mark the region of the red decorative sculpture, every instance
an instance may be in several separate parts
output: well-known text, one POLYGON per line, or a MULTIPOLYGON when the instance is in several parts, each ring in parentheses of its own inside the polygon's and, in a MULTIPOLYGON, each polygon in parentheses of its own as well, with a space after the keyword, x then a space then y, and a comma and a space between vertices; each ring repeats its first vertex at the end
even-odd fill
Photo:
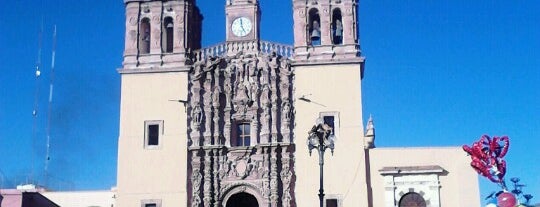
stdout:
POLYGON ((464 145, 463 150, 467 152, 471 157, 471 166, 481 175, 487 178, 493 182, 501 185, 505 190, 504 178, 506 171, 506 163, 503 158, 506 154, 508 150, 509 144, 509 139, 507 136, 497 137, 490 138, 488 135, 483 135, 478 141, 473 143, 471 147, 464 145))

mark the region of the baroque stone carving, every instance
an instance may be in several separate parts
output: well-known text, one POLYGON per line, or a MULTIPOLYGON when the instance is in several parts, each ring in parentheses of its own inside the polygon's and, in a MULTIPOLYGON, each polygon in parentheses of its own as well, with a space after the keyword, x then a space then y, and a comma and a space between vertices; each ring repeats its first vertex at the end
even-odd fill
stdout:
MULTIPOLYGON (((226 126, 233 126, 236 121, 245 122, 251 122, 258 131, 252 139, 257 140, 258 136, 264 134, 272 134, 272 139, 263 141, 279 142, 283 132, 277 130, 282 127, 269 127, 273 125, 280 125, 284 122, 290 123, 293 117, 292 110, 293 106, 290 98, 292 91, 292 72, 289 60, 275 54, 245 54, 241 52, 233 56, 225 57, 211 57, 195 61, 190 72, 190 98, 193 104, 189 106, 191 123, 189 128, 203 133, 191 133, 195 135, 214 136, 213 138, 205 138, 205 140, 218 140, 218 136, 224 136, 225 145, 230 144, 232 132, 224 132, 226 126), (197 100, 202 100, 202 107, 197 104, 197 100), (225 117, 224 114, 230 114, 230 117, 225 117), (205 127, 200 127, 203 122, 205 127), (198 86, 202 86, 199 90, 198 86)), ((284 133, 292 133, 288 130, 284 133)))
POLYGON ((248 186, 252 193, 256 191, 264 205, 269 204, 276 206, 288 206, 294 202, 289 193, 292 185, 291 177, 293 173, 290 169, 290 160, 285 160, 287 166, 282 166, 280 156, 291 157, 291 152, 282 149, 281 145, 291 146, 291 127, 294 120, 294 106, 291 101, 293 74, 289 60, 273 53, 267 54, 245 54, 241 52, 233 56, 211 57, 200 59, 195 59, 189 72, 188 118, 190 151, 200 151, 192 156, 198 156, 198 163, 191 163, 192 167, 198 164, 197 171, 193 170, 191 176, 193 184, 197 184, 197 190, 194 186, 190 199, 193 205, 208 207, 225 205, 224 199, 231 188, 235 188, 234 192, 246 191, 248 186), (251 133, 251 146, 235 147, 236 124, 249 122, 251 133))

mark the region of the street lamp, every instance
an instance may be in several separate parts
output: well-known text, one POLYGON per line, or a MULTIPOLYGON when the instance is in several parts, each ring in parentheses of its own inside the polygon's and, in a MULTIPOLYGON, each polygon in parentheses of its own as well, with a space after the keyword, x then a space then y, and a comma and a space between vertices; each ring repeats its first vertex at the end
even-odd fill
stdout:
POLYGON ((323 176, 324 156, 324 152, 328 147, 331 151, 333 156, 335 137, 333 134, 333 128, 323 122, 321 118, 318 118, 316 123, 308 133, 307 143, 310 155, 310 157, 313 149, 317 149, 319 156, 320 178, 320 186, 319 193, 320 207, 323 207, 324 194, 323 183, 323 176))

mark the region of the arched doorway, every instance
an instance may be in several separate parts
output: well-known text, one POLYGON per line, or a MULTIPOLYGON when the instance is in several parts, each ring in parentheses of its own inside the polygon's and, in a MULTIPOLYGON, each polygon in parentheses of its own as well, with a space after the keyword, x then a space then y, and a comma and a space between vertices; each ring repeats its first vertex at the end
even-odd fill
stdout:
POLYGON ((226 204, 226 207, 259 207, 259 205, 256 198, 252 195, 247 193, 241 192, 243 193, 238 193, 231 196, 228 200, 226 204))
POLYGON ((404 195, 401 199, 399 203, 399 207, 427 207, 426 202, 423 197, 419 194, 414 192, 412 192, 404 195))

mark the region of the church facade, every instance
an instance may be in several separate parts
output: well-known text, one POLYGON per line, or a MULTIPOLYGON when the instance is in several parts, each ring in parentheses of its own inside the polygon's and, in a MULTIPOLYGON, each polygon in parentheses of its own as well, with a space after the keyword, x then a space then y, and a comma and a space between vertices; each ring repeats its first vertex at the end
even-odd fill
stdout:
POLYGON ((201 32, 202 16, 194 0, 124 0, 126 11, 124 64, 120 70, 122 84, 116 205, 149 207, 182 206, 202 207, 263 206, 282 207, 319 205, 319 161, 316 153, 312 156, 306 144, 308 133, 318 119, 330 128, 335 141, 336 153, 326 153, 324 169, 325 206, 475 206, 479 206, 477 176, 468 168, 466 158, 459 148, 391 149, 375 148, 373 120, 369 120, 365 131, 363 127, 361 85, 365 62, 359 49, 357 10, 358 0, 293 0, 294 46, 260 40, 261 9, 257 0, 226 0, 225 5, 227 30, 225 43, 208 48, 201 48, 201 32))

